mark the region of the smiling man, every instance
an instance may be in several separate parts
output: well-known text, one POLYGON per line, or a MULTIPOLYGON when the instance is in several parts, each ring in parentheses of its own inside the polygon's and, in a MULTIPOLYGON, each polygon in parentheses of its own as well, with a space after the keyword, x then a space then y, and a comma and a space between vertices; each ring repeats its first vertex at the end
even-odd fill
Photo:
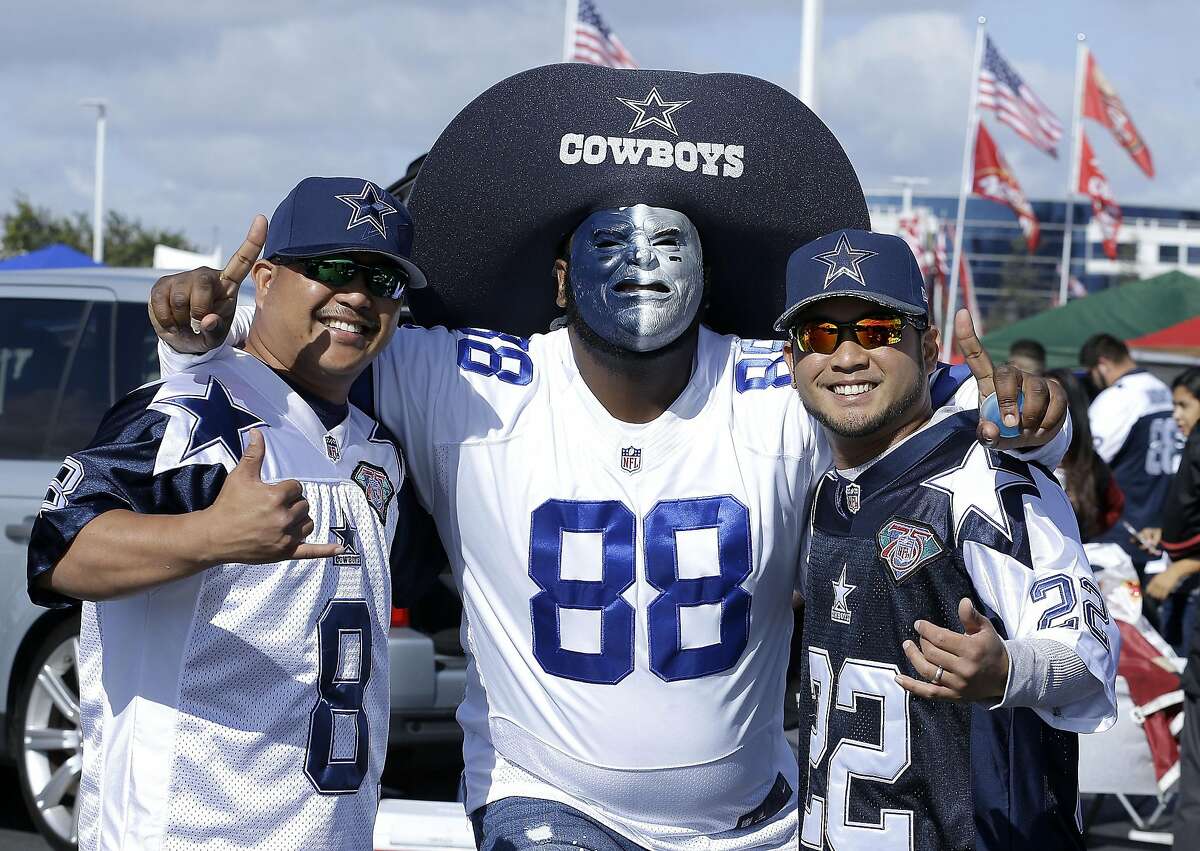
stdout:
POLYGON ((785 351, 800 398, 828 438, 834 464, 820 476, 812 512, 810 551, 803 580, 805 657, 801 712, 811 723, 801 837, 804 847, 870 851, 921 848, 967 851, 1083 848, 1078 817, 1077 732, 1103 731, 1115 722, 1115 677, 1118 636, 1084 554, 1071 506, 1050 472, 976 443, 976 412, 931 405, 928 377, 937 364, 937 331, 930 326, 921 274, 907 243, 897 237, 847 229, 817 240, 795 251, 787 266, 788 307, 775 326, 790 337, 785 351), (828 260, 853 255, 853 274, 835 274, 828 260))
POLYGON ((81 599, 80 678, 84 763, 78 803, 80 849, 180 848, 370 848, 389 719, 387 639, 392 602, 389 549, 407 543, 409 497, 399 448, 380 424, 347 402, 350 386, 393 336, 403 287, 425 279, 408 259, 412 230, 405 208, 369 181, 352 178, 307 178, 284 199, 273 216, 264 257, 251 268, 258 306, 243 352, 137 389, 106 414, 92 445, 67 458, 35 523, 29 554, 29 592, 35 603, 60 607, 81 599))

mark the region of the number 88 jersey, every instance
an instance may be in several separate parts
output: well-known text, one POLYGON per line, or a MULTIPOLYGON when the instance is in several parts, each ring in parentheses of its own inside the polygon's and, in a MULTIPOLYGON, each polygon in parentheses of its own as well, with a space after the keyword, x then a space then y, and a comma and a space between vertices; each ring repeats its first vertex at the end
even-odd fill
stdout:
POLYGON ((813 720, 803 781, 802 846, 848 851, 1083 848, 1077 814, 1077 732, 1103 731, 1116 720, 1114 684, 1118 636, 1083 553, 1070 505, 1053 478, 1039 468, 986 449, 975 440, 977 415, 970 411, 938 419, 849 479, 831 470, 819 482, 812 512, 811 546, 804 583, 804 658, 800 717, 813 720), (984 704, 935 701, 914 697, 894 681, 899 674, 920 678, 902 650, 903 641, 919 639, 912 626, 919 619, 962 633, 957 607, 964 596, 989 618, 1002 637, 1051 639, 1074 651, 1098 684, 1087 696, 1055 708, 989 708, 984 704))
POLYGON ((812 468, 825 454, 781 367, 780 344, 752 344, 701 329, 692 379, 668 412, 644 426, 616 421, 593 396, 577 372, 567 330, 522 339, 487 331, 402 328, 374 368, 379 415, 404 444, 418 491, 434 515, 461 587, 465 610, 464 643, 471 660, 467 697, 458 714, 466 733, 467 811, 506 795, 553 797, 578 808, 650 848, 720 834, 746 835, 773 819, 787 848, 795 844, 797 761, 783 734, 784 681, 793 619, 791 607, 812 468))

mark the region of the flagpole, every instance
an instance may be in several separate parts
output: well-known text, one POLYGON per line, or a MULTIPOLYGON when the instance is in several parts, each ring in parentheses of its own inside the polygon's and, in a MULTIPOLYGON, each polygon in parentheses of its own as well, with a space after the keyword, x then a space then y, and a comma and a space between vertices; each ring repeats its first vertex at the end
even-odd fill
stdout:
POLYGON ((574 42, 575 24, 578 14, 578 0, 565 0, 565 12, 562 63, 571 62, 574 55, 574 42))
POLYGON ((986 17, 980 16, 977 20, 977 29, 972 70, 966 138, 965 138, 952 260, 951 278, 942 338, 942 360, 949 362, 952 346, 954 318, 959 277, 959 266, 962 249, 966 200, 970 192, 973 151, 978 123, 977 106, 986 17))
POLYGON ((1067 303, 1070 274, 1070 264, 1074 211, 1074 198, 1077 191, 1080 167, 1081 111, 1083 80, 1087 63, 1086 35, 1082 33, 1077 33, 1076 69, 1072 113, 1072 126, 1070 164, 1066 196, 1065 224, 1060 274, 1058 305, 1062 306, 1067 303))

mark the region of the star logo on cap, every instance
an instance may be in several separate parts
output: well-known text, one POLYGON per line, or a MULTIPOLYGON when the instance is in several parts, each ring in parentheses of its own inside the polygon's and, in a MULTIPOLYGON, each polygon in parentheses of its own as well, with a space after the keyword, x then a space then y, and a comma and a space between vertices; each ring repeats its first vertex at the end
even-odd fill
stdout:
POLYGON ((645 99, 640 101, 617 97, 618 101, 638 113, 630 127, 628 132, 632 133, 643 127, 653 124, 661 127, 674 135, 678 135, 671 116, 675 112, 690 104, 690 100, 675 102, 664 102, 655 87, 652 87, 645 99))
POLYGON ((386 226, 384 220, 386 216, 397 212, 396 208, 382 198, 377 187, 367 181, 359 194, 336 195, 335 198, 350 207, 353 212, 346 228, 350 230, 364 223, 368 223, 381 237, 387 238, 386 226))
POLYGON ((828 268, 823 285, 826 289, 840 277, 844 275, 861 285, 867 286, 858 264, 872 257, 877 256, 878 252, 854 249, 849 243, 846 234, 842 232, 834 250, 815 255, 812 259, 825 264, 828 268))

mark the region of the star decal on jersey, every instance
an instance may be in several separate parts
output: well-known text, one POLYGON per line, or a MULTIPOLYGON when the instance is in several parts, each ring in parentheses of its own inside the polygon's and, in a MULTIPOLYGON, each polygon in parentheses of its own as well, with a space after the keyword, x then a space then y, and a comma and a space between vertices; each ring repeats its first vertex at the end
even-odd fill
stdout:
POLYGON ((180 408, 193 416, 194 422, 189 433, 188 443, 180 459, 184 461, 214 446, 220 446, 236 464, 241 459, 243 451, 242 434, 256 426, 266 426, 265 422, 251 411, 235 403, 224 384, 214 377, 210 376, 203 396, 183 395, 160 399, 157 403, 180 408))
POLYGON ((335 198, 350 207, 353 212, 345 230, 350 230, 365 223, 369 224, 382 238, 387 236, 385 216, 397 213, 396 208, 381 197, 376 187, 371 182, 365 182, 362 191, 358 194, 337 195, 335 198))
POLYGON ((632 133, 648 125, 656 125, 665 129, 673 135, 678 135, 672 119, 672 114, 691 103, 691 100, 672 102, 663 101, 655 86, 650 91, 642 101, 617 97, 618 101, 637 113, 628 131, 632 133))
POLYGON ((826 289, 841 276, 845 276, 865 287, 866 283, 860 268, 861 263, 877 255, 875 251, 854 249, 850 244, 845 233, 842 233, 834 249, 814 256, 813 260, 823 263, 828 267, 823 285, 826 289))
POLYGON ((359 567, 362 563, 362 548, 357 529, 347 518, 339 525, 330 527, 330 531, 336 539, 336 542, 344 548, 344 552, 333 557, 335 565, 359 567))
POLYGON ((834 592, 834 601, 831 609, 830 616, 833 621, 847 625, 851 623, 852 613, 848 606, 848 595, 858 587, 847 582, 847 564, 844 563, 839 579, 831 581, 834 592))
POLYGON ((953 529, 956 540, 960 537, 963 524, 971 514, 985 521, 999 532, 1010 542, 1014 542, 1012 520, 1002 501, 1002 491, 1019 486, 1023 493, 1036 495, 1038 491, 1033 481, 1028 475, 1007 468, 997 462, 995 453, 974 441, 960 465, 922 482, 921 486, 946 493, 950 497, 953 529))

